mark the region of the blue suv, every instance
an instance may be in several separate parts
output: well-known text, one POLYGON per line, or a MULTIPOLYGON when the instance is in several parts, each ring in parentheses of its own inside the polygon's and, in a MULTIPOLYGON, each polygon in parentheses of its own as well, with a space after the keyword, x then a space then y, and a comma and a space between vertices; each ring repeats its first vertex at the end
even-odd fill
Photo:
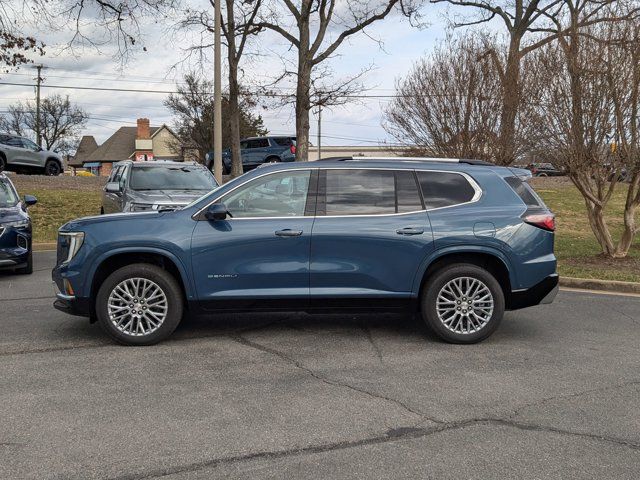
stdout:
MULTIPOLYGON (((296 136, 270 136, 268 137, 254 137, 242 139, 240 143, 242 164, 244 173, 266 163, 287 162, 292 162, 295 160, 296 146, 296 136)), ((228 175, 231 171, 232 161, 232 154, 230 149, 225 149, 222 153, 223 173, 228 175)), ((205 163, 209 170, 213 170, 213 152, 208 152, 205 157, 205 163)))
POLYGON ((149 345, 167 338, 179 324, 186 310, 195 314, 235 311, 279 311, 394 310, 419 311, 429 327, 445 341, 470 344, 485 339, 497 329, 505 311, 551 302, 556 295, 558 280, 554 252, 554 216, 525 181, 531 172, 472 161, 437 159, 361 159, 342 158, 308 163, 275 164, 254 170, 218 188, 180 210, 169 212, 156 211, 85 218, 69 222, 59 230, 57 264, 52 274, 59 291, 54 307, 98 321, 107 333, 118 342, 130 345, 149 345))

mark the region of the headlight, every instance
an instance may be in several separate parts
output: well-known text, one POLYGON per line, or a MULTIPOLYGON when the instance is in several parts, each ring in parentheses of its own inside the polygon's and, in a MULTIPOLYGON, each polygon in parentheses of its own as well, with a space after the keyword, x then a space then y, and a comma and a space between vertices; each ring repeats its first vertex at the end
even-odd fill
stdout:
POLYGON ((146 211, 154 209, 152 204, 132 203, 130 207, 129 211, 134 212, 146 211))
POLYGON ((29 227, 30 224, 30 220, 26 219, 24 220, 23 220, 12 222, 5 223, 4 226, 10 228, 25 228, 29 227))
POLYGON ((58 235, 64 238, 68 242, 67 257, 63 260, 63 264, 69 263, 75 256, 77 254, 83 243, 85 235, 84 232, 62 232, 58 235))

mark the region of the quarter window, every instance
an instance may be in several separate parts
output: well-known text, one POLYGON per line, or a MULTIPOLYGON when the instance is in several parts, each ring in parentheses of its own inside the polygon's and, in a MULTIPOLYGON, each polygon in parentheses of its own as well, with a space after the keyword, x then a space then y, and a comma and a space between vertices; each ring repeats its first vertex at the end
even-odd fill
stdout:
POLYGON ((425 171, 416 172, 423 196, 426 209, 440 208, 465 203, 471 201, 475 195, 475 190, 464 176, 456 173, 425 171))
POLYGON ((235 218, 304 216, 311 174, 311 170, 302 170, 277 173, 260 177, 238 188, 219 200, 235 218))

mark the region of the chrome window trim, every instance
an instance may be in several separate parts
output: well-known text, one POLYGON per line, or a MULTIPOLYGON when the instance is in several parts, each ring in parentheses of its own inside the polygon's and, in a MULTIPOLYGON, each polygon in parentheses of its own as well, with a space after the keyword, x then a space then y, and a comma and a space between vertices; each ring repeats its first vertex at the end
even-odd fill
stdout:
POLYGON ((470 201, 442 207, 428 208, 409 212, 395 213, 373 214, 344 215, 300 216, 266 217, 252 217, 230 218, 226 221, 237 220, 278 219, 322 218, 343 218, 374 217, 406 215, 433 211, 462 206, 478 202, 483 195, 483 191, 476 181, 469 175, 465 172, 461 172, 448 170, 438 170, 430 168, 416 169, 399 169, 395 167, 325 167, 311 166, 306 168, 286 170, 279 170, 265 173, 247 180, 236 186, 227 192, 217 197, 202 208, 192 215, 192 219, 198 221, 197 217, 211 205, 215 203, 223 197, 244 185, 252 181, 266 176, 288 171, 339 170, 376 170, 391 171, 402 170, 420 172, 452 173, 460 175, 464 177, 476 192, 470 201))

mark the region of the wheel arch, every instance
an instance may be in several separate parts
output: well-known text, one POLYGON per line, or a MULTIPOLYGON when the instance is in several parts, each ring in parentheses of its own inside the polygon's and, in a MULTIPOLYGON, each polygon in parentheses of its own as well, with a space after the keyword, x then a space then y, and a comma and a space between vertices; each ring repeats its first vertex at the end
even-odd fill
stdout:
POLYGON ((435 272, 448 265, 456 263, 466 263, 475 265, 488 270, 497 280, 502 288, 506 301, 510 297, 515 281, 515 276, 513 270, 510 266, 509 261, 503 253, 490 248, 478 248, 468 247, 466 248, 456 247, 436 251, 423 262, 414 282, 414 294, 419 298, 425 285, 428 280, 435 272))
POLYGON ((147 263, 161 267, 173 276, 179 284, 184 296, 185 302, 193 298, 193 288, 183 264, 176 256, 169 252, 161 249, 148 248, 142 249, 131 249, 113 250, 102 256, 97 260, 89 275, 90 282, 90 288, 89 293, 91 298, 95 299, 99 288, 103 281, 113 272, 124 266, 136 263, 147 263))

